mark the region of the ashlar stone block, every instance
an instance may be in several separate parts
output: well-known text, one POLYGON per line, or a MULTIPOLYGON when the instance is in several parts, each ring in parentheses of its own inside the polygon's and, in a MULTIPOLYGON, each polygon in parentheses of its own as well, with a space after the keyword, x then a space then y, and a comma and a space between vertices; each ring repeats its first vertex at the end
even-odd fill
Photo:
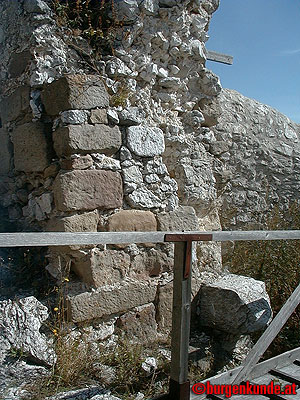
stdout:
POLYGON ((39 122, 31 122, 16 127, 12 133, 12 139, 14 147, 14 158, 15 168, 17 171, 32 172, 41 172, 50 164, 50 160, 48 144, 43 124, 39 122))
POLYGON ((156 219, 153 213, 149 211, 133 210, 123 210, 118 212, 110 217, 108 221, 108 230, 111 231, 157 231, 157 224, 156 219))
POLYGON ((89 153, 102 153, 108 156, 110 156, 117 152, 121 146, 121 134, 117 126, 112 127, 102 124, 93 125, 85 124, 83 125, 70 125, 58 128, 53 134, 54 148, 59 157, 65 156, 69 156, 76 153, 86 154, 89 153))
POLYGON ((58 232, 97 232, 97 228, 99 217, 97 210, 83 213, 81 214, 76 214, 71 216, 51 219, 47 225, 47 231, 58 232))
POLYGON ((157 282, 152 280, 146 281, 124 280, 122 282, 102 287, 95 291, 82 293, 78 295, 67 297, 67 306, 70 320, 74 322, 81 322, 94 319, 113 314, 126 312, 132 308, 153 302, 155 298, 157 289, 157 282))
POLYGON ((26 113, 30 110, 29 103, 30 105, 30 88, 27 86, 22 86, 17 89, 9 96, 3 99, 0 103, 0 117, 4 126, 7 122, 16 120, 20 116, 24 115, 26 113))
POLYGON ((108 250, 102 251, 97 248, 93 249, 91 254, 88 254, 84 257, 74 261, 72 268, 77 275, 81 278, 84 283, 97 288, 106 285, 112 284, 120 281, 125 278, 130 266, 130 256, 123 251, 113 250, 108 250))
POLYGON ((92 75, 85 75, 77 74, 75 75, 67 75, 45 86, 45 87, 42 93, 42 99, 46 112, 50 115, 57 115, 62 111, 73 109, 82 109, 103 108, 109 106, 109 97, 102 79, 98 76, 92 75))
POLYGON ((157 214, 157 218, 159 230, 164 231, 195 231, 199 229, 198 219, 196 214, 194 208, 190 206, 181 206, 172 212, 168 212, 157 214))
POLYGON ((84 210, 93 210, 97 208, 109 209, 121 207, 123 199, 122 179, 119 173, 117 172, 98 170, 73 170, 75 171, 61 172, 59 173, 56 178, 53 185, 54 196, 56 208, 61 211, 84 210))

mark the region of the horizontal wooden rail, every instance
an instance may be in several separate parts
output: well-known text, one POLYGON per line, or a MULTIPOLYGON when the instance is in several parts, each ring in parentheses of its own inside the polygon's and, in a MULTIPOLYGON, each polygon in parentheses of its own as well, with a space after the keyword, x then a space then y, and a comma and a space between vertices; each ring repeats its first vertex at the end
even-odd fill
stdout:
POLYGON ((53 232, 21 233, 0 233, 0 247, 13 247, 46 246, 77 245, 102 244, 143 243, 156 243, 186 241, 240 241, 294 239, 300 239, 300 230, 281 231, 210 231, 202 232, 198 231, 180 232, 162 232, 158 231, 152 232, 53 232))

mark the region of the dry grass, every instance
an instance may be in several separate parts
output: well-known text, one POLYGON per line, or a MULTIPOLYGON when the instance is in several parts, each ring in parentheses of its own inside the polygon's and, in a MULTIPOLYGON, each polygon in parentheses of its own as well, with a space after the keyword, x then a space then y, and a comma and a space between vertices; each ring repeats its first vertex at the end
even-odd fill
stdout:
MULTIPOLYGON (((229 268, 234 273, 250 276, 256 279, 264 281, 271 300, 271 304, 275 314, 277 313, 299 283, 300 279, 300 240, 279 240, 277 241, 266 241, 236 242, 232 254, 227 253, 223 261, 229 268)), ((283 210, 276 206, 270 213, 265 224, 267 230, 279 230, 300 229, 300 206, 296 203, 292 203, 288 209, 283 210)), ((297 309, 273 344, 269 355, 274 355, 295 347, 299 344, 300 338, 299 324, 300 322, 300 313, 297 309)))

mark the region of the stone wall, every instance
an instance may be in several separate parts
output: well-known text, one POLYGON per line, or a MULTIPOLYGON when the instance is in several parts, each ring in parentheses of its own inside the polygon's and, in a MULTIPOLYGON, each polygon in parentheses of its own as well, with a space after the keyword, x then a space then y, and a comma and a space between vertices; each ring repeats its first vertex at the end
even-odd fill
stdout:
POLYGON ((213 127, 214 140, 210 142, 209 151, 215 156, 214 167, 218 192, 222 193, 223 201, 220 213, 223 227, 227 229, 263 228, 267 213, 275 206, 286 208, 295 201, 299 201, 300 175, 300 126, 276 110, 251 99, 247 98, 235 91, 225 89, 211 105, 212 109, 216 108, 223 110, 217 125, 213 127))
MULTIPOLYGON (((205 67, 207 31, 212 14, 218 7, 218 0, 131 0, 115 1, 115 14, 123 26, 115 30, 114 56, 106 56, 92 64, 85 59, 93 53, 87 42, 79 36, 70 35, 68 29, 57 25, 53 14, 46 2, 41 0, 25 0, 19 3, 5 0, 0 3, 1 27, 0 33, 1 101, 0 106, 2 146, 0 150, 1 206, 10 222, 23 230, 58 231, 96 231, 215 230, 221 228, 218 209, 222 203, 217 166, 229 145, 212 131, 221 111, 217 98, 222 89, 218 77, 205 67)), ((74 322, 105 320, 145 339, 145 333, 150 326, 151 337, 170 331, 171 321, 173 251, 172 245, 142 245, 129 244, 122 246, 79 246, 49 248, 47 270, 60 281, 72 270, 67 301, 70 319, 74 322), (134 332, 137 319, 141 329, 134 332)), ((209 285, 217 279, 225 293, 233 288, 222 286, 221 248, 218 244, 197 245, 193 255, 193 296, 197 296, 201 284, 209 285)), ((242 309, 246 299, 238 297, 236 309, 242 309)), ((200 307, 211 308, 202 298, 200 307)))
MULTIPOLYGON (((42 0, 25 0, 24 3, 5 1, 0 4, 1 24, 1 137, 4 145, 1 149, 1 204, 11 223, 15 223, 19 229, 53 231, 132 231, 220 229, 212 157, 206 150, 203 139, 211 134, 210 126, 216 122, 216 116, 209 115, 206 104, 222 90, 218 78, 205 68, 205 44, 210 17, 218 5, 218 1, 115 1, 116 16, 124 24, 116 34, 114 56, 107 56, 97 63, 97 72, 82 58, 82 51, 92 51, 82 38, 69 36, 67 28, 57 26, 51 8, 42 0), (126 87, 126 95, 121 106, 116 106, 120 94, 126 87)), ((139 307, 144 307, 142 314, 158 331, 169 331, 171 320, 173 250, 171 245, 128 245, 49 248, 47 270, 58 279, 63 279, 70 269, 73 274, 68 300, 70 317, 75 323, 123 314, 120 324, 126 329, 126 311, 130 309, 140 315, 139 307)), ((217 245, 198 247, 194 255, 194 273, 193 290, 196 295, 202 281, 201 274, 204 265, 214 271, 220 271, 220 251, 217 245), (201 252, 203 263, 196 261, 201 252)))

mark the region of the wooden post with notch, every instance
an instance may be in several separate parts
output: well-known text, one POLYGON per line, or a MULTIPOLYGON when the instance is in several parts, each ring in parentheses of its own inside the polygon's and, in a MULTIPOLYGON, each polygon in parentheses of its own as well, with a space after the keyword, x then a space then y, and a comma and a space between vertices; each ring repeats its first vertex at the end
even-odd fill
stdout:
POLYGON ((171 365, 169 391, 167 395, 160 396, 159 399, 178 400, 190 400, 190 383, 188 379, 188 361, 190 328, 191 306, 191 280, 192 258, 192 245, 194 240, 212 240, 212 234, 192 234, 184 233, 182 234, 166 234, 165 238, 165 242, 175 242, 174 257, 173 301, 172 320, 171 349, 171 365))

